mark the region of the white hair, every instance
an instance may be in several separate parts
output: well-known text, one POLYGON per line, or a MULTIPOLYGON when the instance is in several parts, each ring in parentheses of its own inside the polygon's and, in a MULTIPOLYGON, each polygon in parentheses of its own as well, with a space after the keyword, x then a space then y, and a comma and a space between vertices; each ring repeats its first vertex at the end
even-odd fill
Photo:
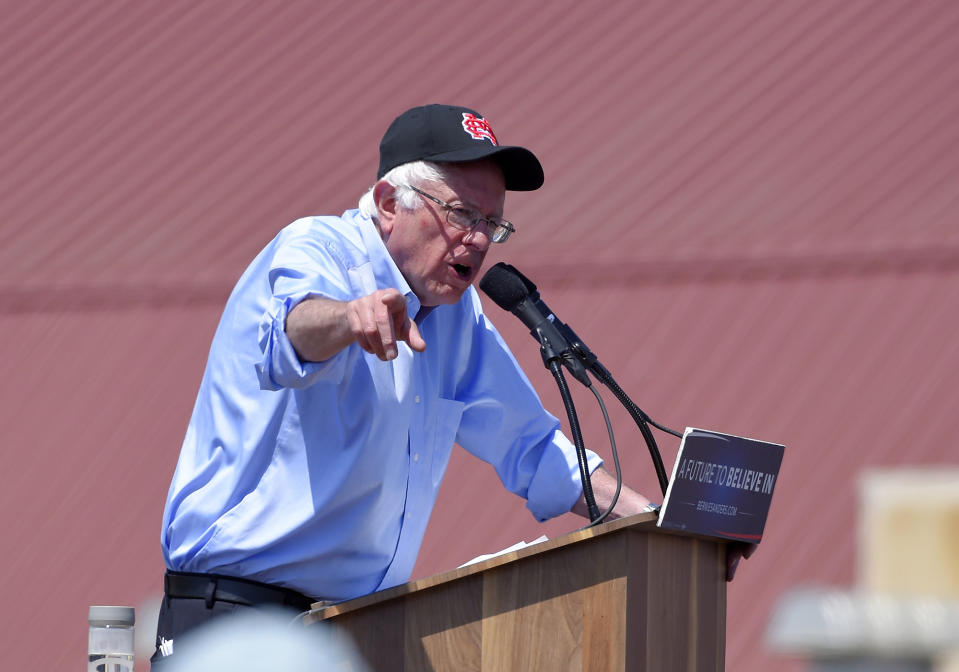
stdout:
MULTIPOLYGON (((389 171, 381 178, 397 188, 394 194, 400 207, 407 210, 414 210, 423 205, 422 199, 412 190, 408 188, 410 184, 422 185, 423 182, 446 182, 449 177, 449 172, 443 164, 423 161, 416 161, 398 166, 389 171)), ((377 206, 373 196, 374 184, 359 199, 358 207, 361 213, 377 220, 377 206)))

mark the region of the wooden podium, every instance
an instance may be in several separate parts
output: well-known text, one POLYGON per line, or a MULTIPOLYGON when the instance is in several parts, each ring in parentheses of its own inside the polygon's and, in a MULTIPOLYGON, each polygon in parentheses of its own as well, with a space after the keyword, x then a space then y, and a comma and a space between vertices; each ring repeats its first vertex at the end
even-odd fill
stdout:
POLYGON ((306 619, 308 623, 326 621, 347 634, 374 671, 473 671, 478 672, 583 670, 671 672, 714 671, 724 670, 726 590, 725 575, 725 541, 666 533, 655 527, 655 514, 639 514, 486 560, 479 563, 335 605, 316 604, 306 619))

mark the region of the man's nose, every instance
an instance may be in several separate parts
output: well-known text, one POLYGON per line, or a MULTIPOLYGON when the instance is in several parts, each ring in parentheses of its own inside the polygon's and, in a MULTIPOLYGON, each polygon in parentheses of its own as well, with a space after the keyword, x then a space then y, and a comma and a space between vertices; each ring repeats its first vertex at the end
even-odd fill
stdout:
POLYGON ((487 226, 483 225, 479 225, 471 229, 463 238, 463 242, 481 251, 486 251, 490 247, 492 240, 487 226))

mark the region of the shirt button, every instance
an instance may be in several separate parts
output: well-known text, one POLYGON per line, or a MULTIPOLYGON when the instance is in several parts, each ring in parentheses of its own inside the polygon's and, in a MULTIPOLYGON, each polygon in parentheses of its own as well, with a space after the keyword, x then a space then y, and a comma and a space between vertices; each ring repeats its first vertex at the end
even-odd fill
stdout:
POLYGON ((413 460, 414 462, 418 462, 419 461, 419 457, 418 453, 413 455, 413 460))
POLYGON ((420 403, 421 399, 419 395, 415 395, 417 396, 414 396, 414 402, 418 404, 420 403))

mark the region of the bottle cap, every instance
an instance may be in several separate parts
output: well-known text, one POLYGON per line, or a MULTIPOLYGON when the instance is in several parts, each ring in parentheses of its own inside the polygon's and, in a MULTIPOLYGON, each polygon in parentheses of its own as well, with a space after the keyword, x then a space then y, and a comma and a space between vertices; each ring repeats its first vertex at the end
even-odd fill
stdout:
POLYGON ((90 606, 89 611, 89 621, 90 625, 99 627, 108 626, 124 626, 133 627, 135 620, 135 612, 133 607, 127 606, 90 606))

